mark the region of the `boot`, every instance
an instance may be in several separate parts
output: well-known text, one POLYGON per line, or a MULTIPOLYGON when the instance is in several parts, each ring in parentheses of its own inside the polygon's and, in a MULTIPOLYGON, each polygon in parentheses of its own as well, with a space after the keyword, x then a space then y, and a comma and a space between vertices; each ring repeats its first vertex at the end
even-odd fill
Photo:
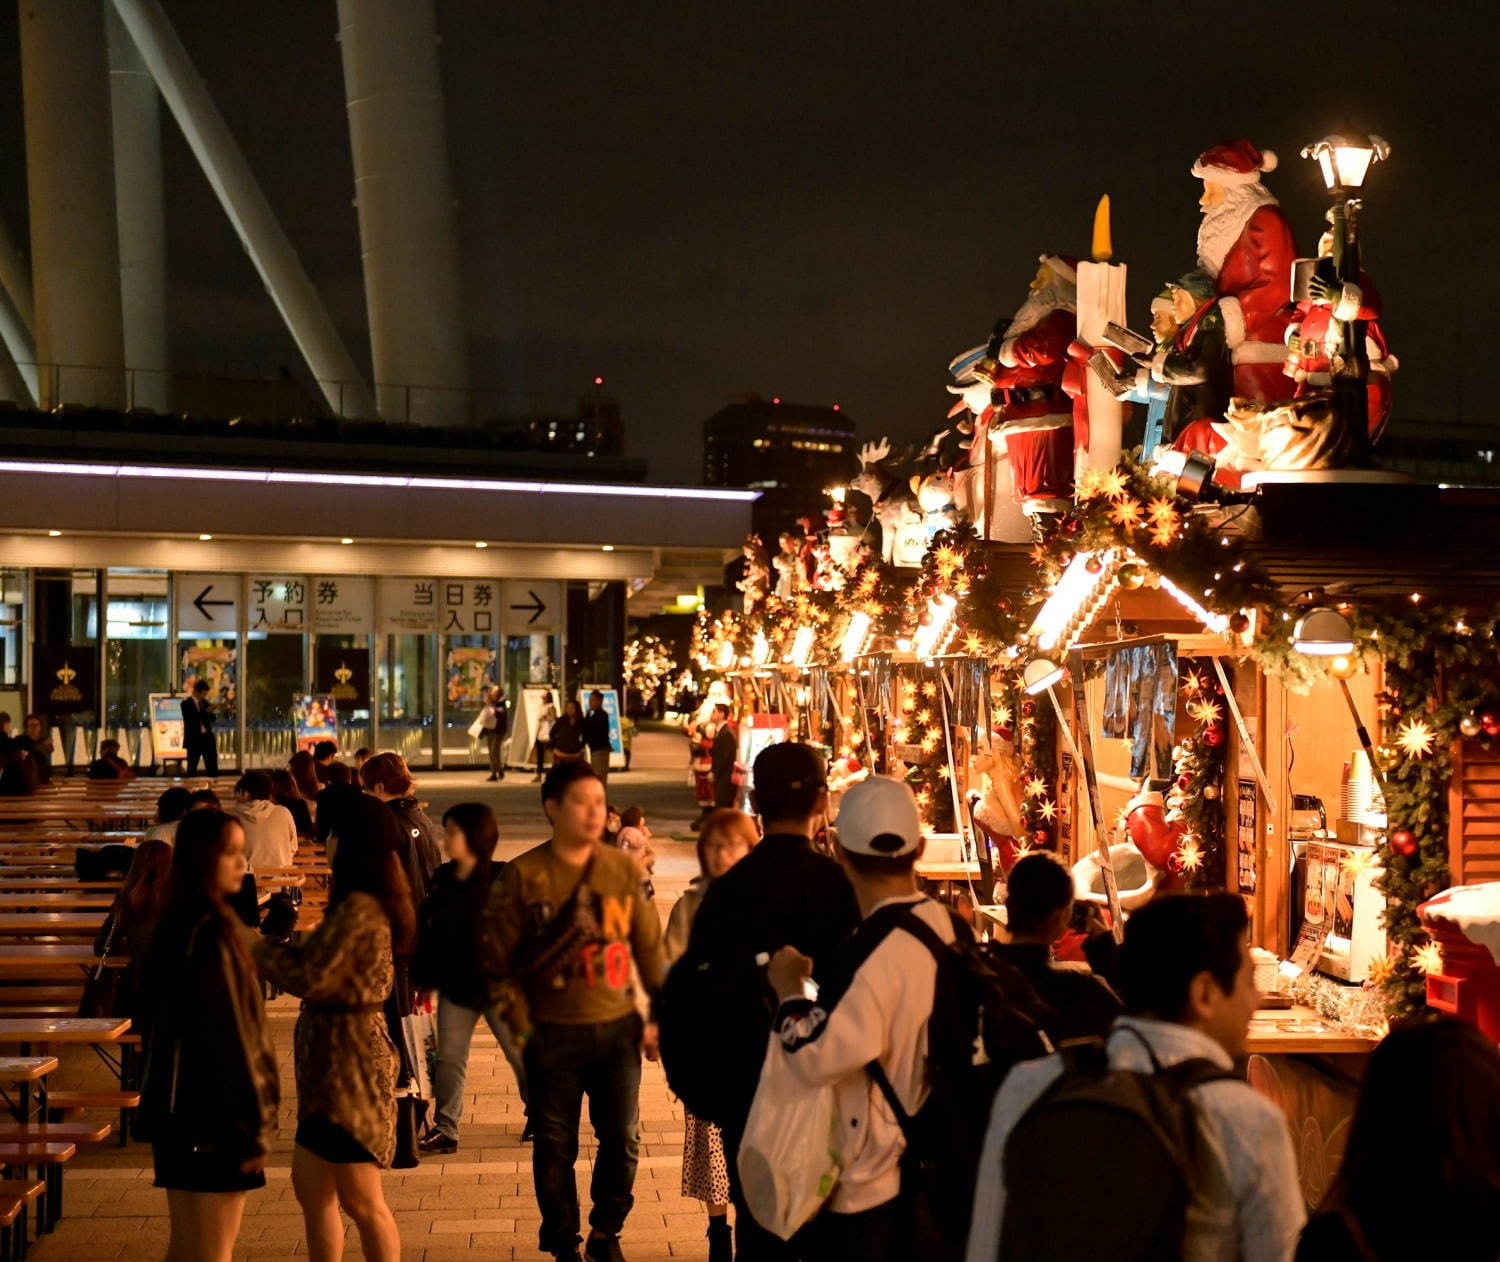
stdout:
POLYGON ((732 1262, 733 1258, 732 1232, 727 1216, 719 1215, 709 1217, 707 1236, 709 1244, 709 1262, 732 1262))

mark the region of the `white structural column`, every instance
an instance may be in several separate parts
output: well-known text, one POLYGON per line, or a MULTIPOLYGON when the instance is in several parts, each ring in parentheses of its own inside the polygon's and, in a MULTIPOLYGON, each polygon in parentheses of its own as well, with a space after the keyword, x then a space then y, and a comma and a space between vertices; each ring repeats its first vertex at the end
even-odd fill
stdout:
POLYGON ((124 402, 123 345, 104 13, 99 0, 28 0, 19 5, 27 171, 34 286, 34 326, 41 406, 67 403, 119 408, 124 402))
POLYGON ((36 353, 33 332, 34 307, 29 259, 16 242, 7 222, 0 218, 0 339, 7 354, 0 357, 0 396, 23 406, 34 406, 37 399, 36 353))
POLYGON ((375 416, 371 395, 245 159, 158 0, 113 0, 115 7, 298 346, 332 411, 345 416, 375 416))
POLYGON ((106 19, 124 345, 128 400, 132 406, 167 412, 171 399, 166 304, 166 255, 159 99, 155 82, 113 7, 104 0, 106 19))
POLYGON ((470 417, 470 386, 454 207, 432 0, 338 0, 340 33, 377 401, 382 417, 428 424, 462 423, 470 417))

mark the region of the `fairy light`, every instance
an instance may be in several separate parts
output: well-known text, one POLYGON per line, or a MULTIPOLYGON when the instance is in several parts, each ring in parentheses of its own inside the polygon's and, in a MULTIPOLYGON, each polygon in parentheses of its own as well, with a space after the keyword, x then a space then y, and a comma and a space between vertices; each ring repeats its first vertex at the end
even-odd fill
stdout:
POLYGON ((763 631, 757 631, 753 640, 749 663, 755 666, 763 666, 769 659, 771 654, 770 645, 763 631))
POLYGON ((1112 551, 1077 554, 1065 569, 1030 628, 1029 634, 1040 652, 1046 653, 1059 646, 1069 647, 1087 626, 1090 618, 1102 605, 1116 585, 1115 577, 1117 554, 1112 551), (1089 568, 1092 561, 1098 566, 1092 573, 1089 568))
POLYGON ((853 613, 841 644, 840 653, 842 661, 851 662, 864 652, 869 638, 872 620, 868 613, 860 611, 853 613))
POLYGON ((912 651, 921 659, 931 658, 939 649, 957 606, 957 600, 951 595, 943 594, 935 597, 929 602, 927 609, 927 623, 918 627, 912 642, 912 651))
POLYGON ((1217 634, 1226 634, 1229 629, 1229 619, 1225 615, 1211 612, 1164 575, 1158 575, 1161 588, 1166 591, 1188 612, 1193 616, 1207 629, 1217 634))
POLYGON ((806 667, 811 657, 815 645, 816 633, 812 627, 804 625, 798 628, 794 636, 790 657, 792 664, 799 669, 806 667))

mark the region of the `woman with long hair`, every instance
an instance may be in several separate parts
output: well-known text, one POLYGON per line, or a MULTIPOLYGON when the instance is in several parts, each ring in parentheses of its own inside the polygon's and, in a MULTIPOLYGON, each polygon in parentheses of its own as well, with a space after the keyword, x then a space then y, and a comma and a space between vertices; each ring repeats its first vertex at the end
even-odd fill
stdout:
POLYGON ((262 972, 284 990, 304 999, 293 1039, 299 1114, 292 1170, 293 1187, 304 1216, 309 1254, 313 1262, 339 1262, 345 1237, 339 1207, 354 1221, 369 1262, 399 1262, 400 1234, 382 1193, 380 1170, 390 1165, 396 1148, 396 1086, 400 1060, 387 1013, 397 957, 411 955, 415 921, 409 890, 396 852, 400 838, 393 815, 369 797, 347 808, 332 866, 329 903, 322 923, 300 944, 276 945, 261 938, 254 951, 262 972))
POLYGON ((275 1131, 280 1092, 277 1066, 245 931, 225 900, 240 889, 246 868, 243 831, 238 822, 221 812, 206 809, 190 813, 180 824, 173 849, 169 898, 147 954, 138 1006, 143 1043, 142 1097, 137 1130, 152 1143, 156 1187, 166 1188, 171 1226, 166 1262, 229 1262, 242 1217, 246 1191, 265 1185, 264 1166, 275 1131))
POLYGON ((442 840, 438 827, 424 811, 415 795, 416 784, 404 759, 395 752, 381 752, 365 762, 359 774, 364 789, 389 808, 400 827, 405 840, 400 855, 415 906, 421 906, 426 897, 431 876, 442 861, 442 840))
POLYGON ((306 750, 298 750, 290 758, 287 765, 287 770, 292 777, 301 796, 311 804, 315 804, 322 786, 317 774, 316 763, 311 753, 306 750))
POLYGON ((306 840, 314 838, 312 806, 302 794, 292 773, 287 768, 270 771, 272 790, 271 801, 284 807, 291 813, 299 838, 306 840))
POLYGON ((469 1056, 474 1029, 483 1017, 515 1073, 523 1103, 528 1099, 522 1049, 505 1021, 503 1005, 491 1002, 489 982, 479 961, 483 917, 494 881, 506 864, 494 858, 499 832, 493 811, 481 802, 455 804, 443 815, 445 849, 450 860, 437 868, 420 914, 419 943, 411 974, 425 1004, 437 993, 437 1062, 434 1083, 436 1110, 433 1127, 419 1145, 424 1153, 449 1153, 457 1150, 469 1056))
POLYGON ((1295 1257, 1301 1262, 1381 1262, 1431 1257, 1448 1262, 1493 1262, 1500 1254, 1500 1052, 1475 1028, 1454 1018, 1416 1019, 1391 1031, 1370 1056, 1340 1168, 1319 1210, 1305 1228, 1295 1257), (1393 1184, 1393 1162, 1400 1174, 1393 1184))
POLYGON ((554 764, 559 761, 587 761, 583 732, 583 713, 581 705, 576 698, 570 698, 566 701, 562 715, 553 724, 550 735, 550 746, 552 750, 554 764))
POLYGON ((167 906, 170 893, 170 876, 173 864, 173 847, 163 840, 147 838, 138 845, 126 876, 95 941, 95 953, 99 956, 123 956, 129 960, 124 974, 127 984, 119 986, 115 993, 112 1016, 133 1016, 137 996, 141 991, 147 955, 151 940, 167 906))

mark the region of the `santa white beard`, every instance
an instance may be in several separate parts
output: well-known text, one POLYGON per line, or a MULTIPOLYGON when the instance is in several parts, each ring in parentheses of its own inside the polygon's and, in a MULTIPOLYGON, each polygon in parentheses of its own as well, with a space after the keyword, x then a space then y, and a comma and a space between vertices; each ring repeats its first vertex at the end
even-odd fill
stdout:
POLYGON ((1204 211, 1197 238, 1198 267, 1211 278, 1217 278, 1229 250, 1241 234, 1248 220, 1261 206, 1277 204, 1277 199, 1259 182, 1225 186, 1225 200, 1204 211))
POLYGON ((1034 327, 1054 311, 1060 309, 1076 311, 1076 287, 1056 275, 1043 289, 1031 292, 1015 314, 1005 335, 1007 339, 1019 336, 1034 327))

